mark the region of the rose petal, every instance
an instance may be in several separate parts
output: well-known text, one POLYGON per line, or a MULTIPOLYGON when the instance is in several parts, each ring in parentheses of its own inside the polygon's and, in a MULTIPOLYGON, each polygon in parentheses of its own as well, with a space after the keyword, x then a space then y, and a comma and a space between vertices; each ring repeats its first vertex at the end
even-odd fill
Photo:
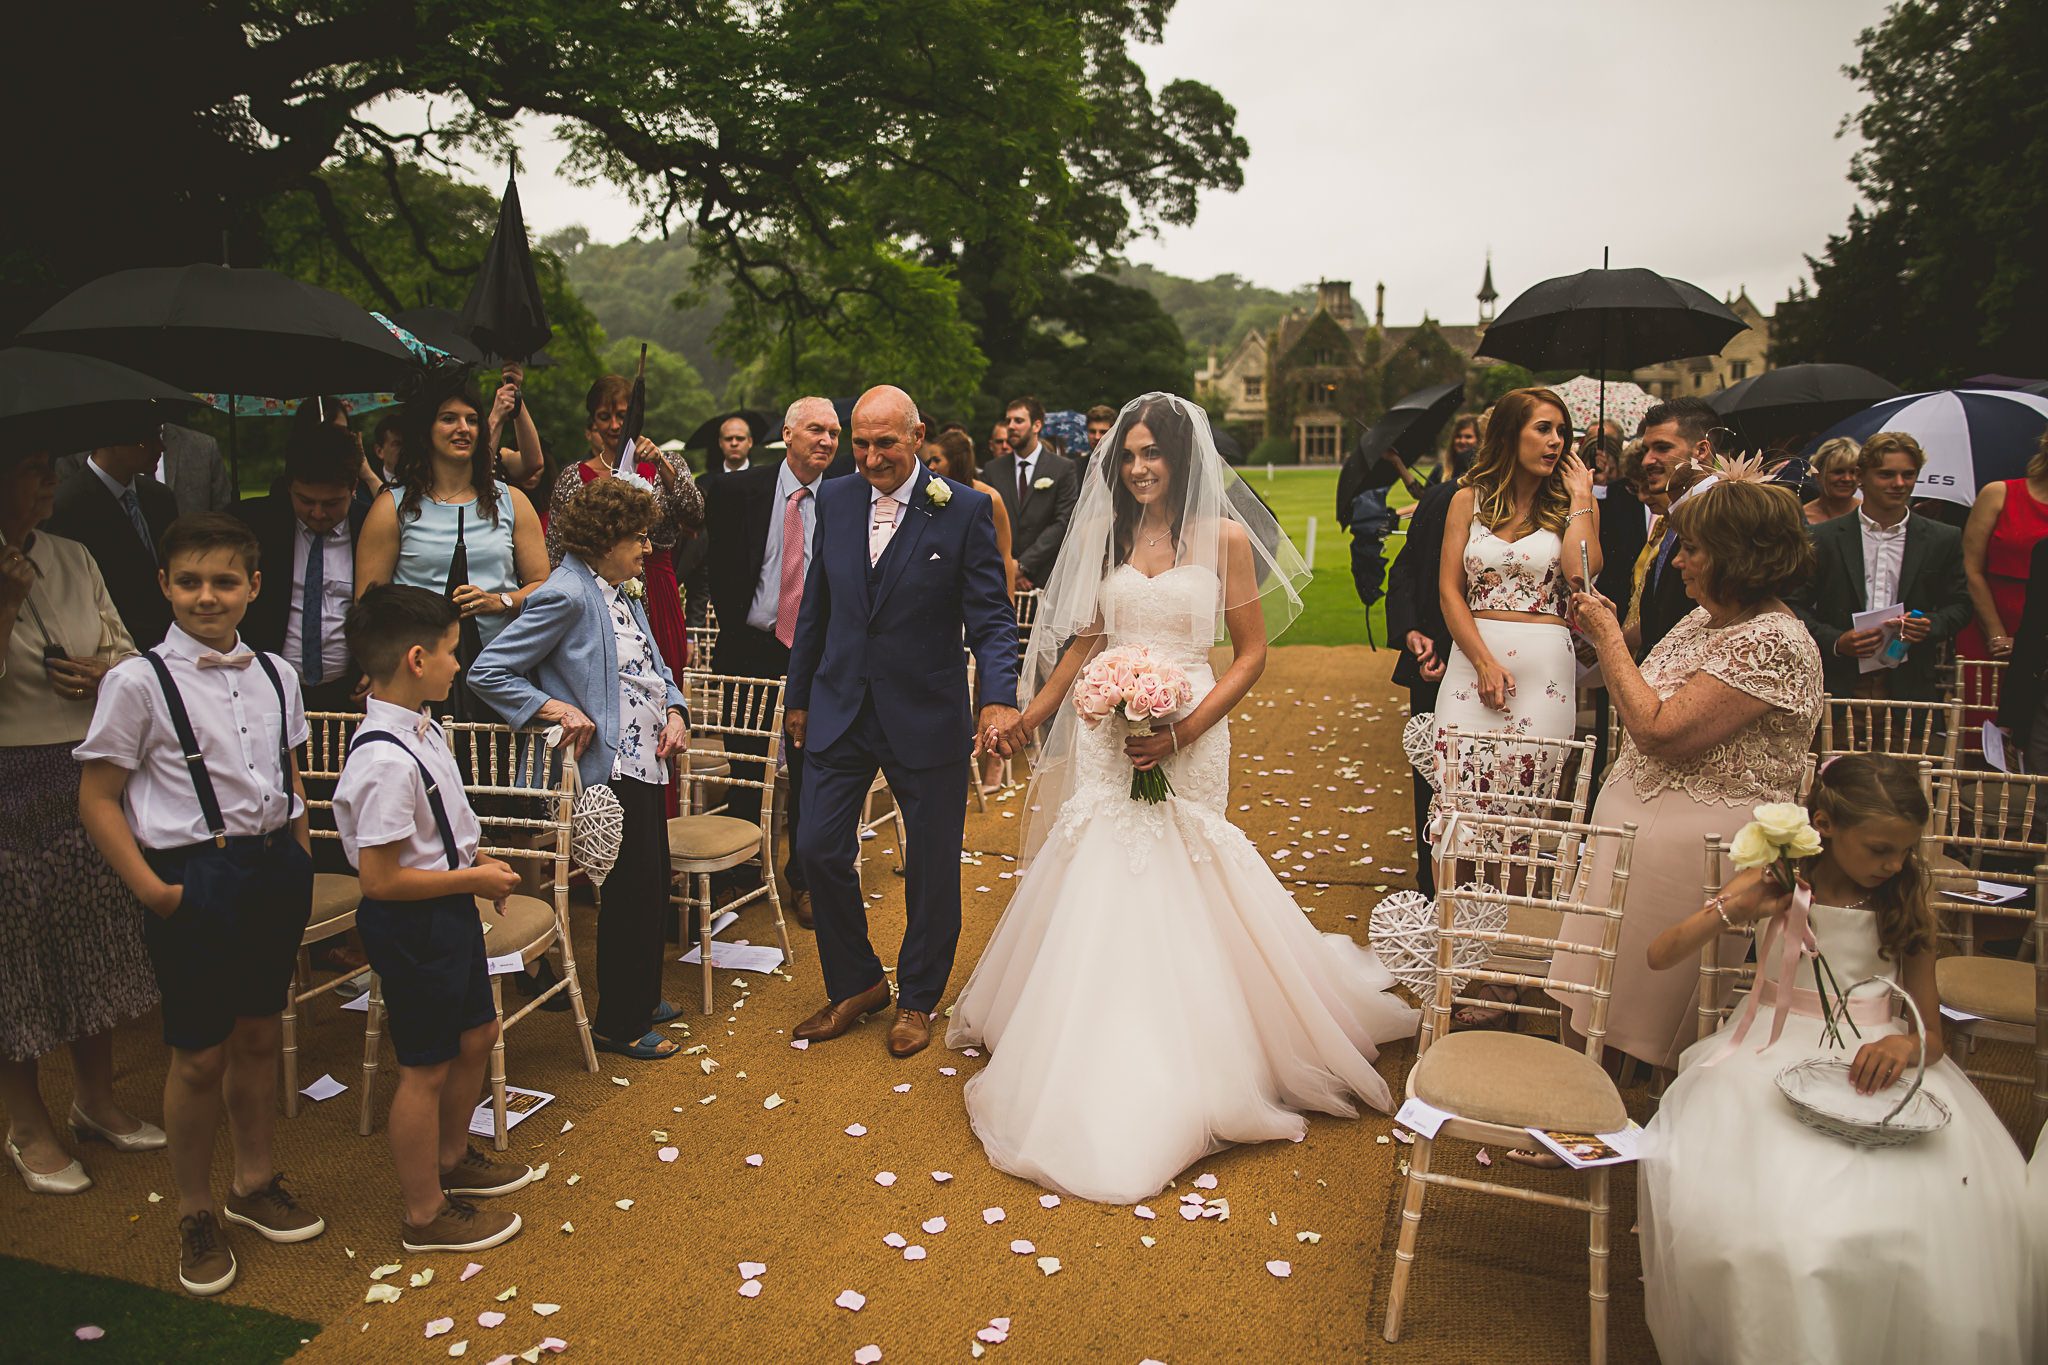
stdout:
POLYGON ((496 1328, 506 1320, 506 1313, 494 1310, 489 1310, 479 1314, 477 1322, 480 1327, 489 1328, 496 1328))
POLYGON ((765 1274, 766 1267, 765 1263, 744 1261, 739 1263, 737 1268, 744 1279, 755 1279, 765 1274))
POLYGON ((426 1324, 424 1336, 429 1339, 448 1333, 454 1328, 454 1321, 452 1317, 445 1317, 435 1319, 426 1324))
POLYGON ((1006 1316, 994 1318, 990 1319, 990 1325, 1002 1331, 1007 1332, 1011 1326, 1011 1319, 1006 1316))
POLYGON ((395 1302, 399 1299, 401 1292, 397 1286, 385 1283, 377 1283, 369 1287, 364 1299, 364 1303, 395 1302))
POLYGON ((876 1174, 874 1178, 876 1184, 886 1188, 894 1185, 898 1179, 895 1173, 890 1171, 881 1171, 876 1174))
POLYGON ((512 1300, 517 1296, 518 1292, 517 1285, 512 1285, 494 1297, 497 1302, 506 1302, 512 1300))
POLYGON ((763 1100, 763 1108, 771 1110, 777 1108, 784 1102, 782 1097, 778 1093, 774 1093, 763 1100))
POLYGON ((896 1093, 908 1093, 912 1088, 911 1083, 903 1083, 895 1085, 892 1089, 896 1093))
POLYGON ((560 1353, 566 1350, 568 1343, 563 1339, 552 1337, 547 1337, 540 1343, 541 1349, 553 1353, 560 1353))
POLYGON ((763 1163, 763 1158, 761 1154, 751 1154, 745 1158, 745 1163, 751 1167, 761 1167, 763 1163))
POLYGON ((1475 1162, 1483 1167, 1489 1167, 1493 1164, 1489 1151, 1482 1147, 1475 1152, 1474 1157, 1475 1162))
POLYGON ((991 1344, 1000 1344, 1007 1339, 1007 1332, 993 1327, 979 1329, 976 1336, 982 1341, 991 1344))
POLYGON ((1196 1177, 1191 1183, 1195 1189, 1215 1189, 1219 1183, 1215 1174, 1205 1173, 1196 1177))
POLYGON ((907 1261, 919 1261, 926 1258, 927 1254, 924 1246, 913 1244, 903 1250, 903 1259, 907 1261))
POLYGON ((866 1135, 867 1130, 863 1124, 855 1123, 848 1126, 844 1131, 849 1136, 857 1138, 866 1135))
POLYGON ((1264 1264, 1267 1271, 1276 1278, 1287 1278, 1291 1276, 1292 1270, 1291 1263, 1284 1260, 1269 1260, 1264 1264))
POLYGON ((403 1267, 398 1263, 389 1263, 378 1267, 370 1273, 370 1278, 374 1281, 380 1281, 391 1275, 398 1273, 403 1267))
POLYGON ((1141 1204, 1134 1207, 1134 1215, 1140 1219, 1151 1220, 1156 1218, 1156 1214, 1150 1207, 1141 1204))
POLYGON ((907 1240, 901 1233, 891 1232, 882 1239, 886 1245, 896 1249, 903 1249, 907 1244, 907 1240))
POLYGON ((738 1293, 743 1297, 753 1298, 758 1297, 762 1290, 762 1282, 757 1280, 746 1280, 739 1286, 738 1293))
POLYGON ((866 1296, 854 1290, 849 1289, 841 1291, 834 1301, 835 1305, 852 1311, 859 1311, 867 1302, 866 1296))
POLYGON ((807 1039, 796 1039, 790 1045, 792 1049, 799 1050, 808 1050, 811 1041, 807 1039))
POLYGON ((459 1278, 463 1283, 482 1271, 483 1266, 478 1263, 472 1262, 467 1264, 459 1278))
POLYGON ((75 1329, 74 1334, 75 1338, 82 1341, 89 1341, 102 1339, 105 1334, 104 1329, 95 1325, 83 1325, 75 1329))
POLYGON ((1198 1206, 1183 1204, 1178 1206, 1180 1215, 1187 1221, 1196 1221, 1202 1217, 1202 1211, 1198 1206))
POLYGON ((1040 1256, 1036 1262, 1038 1267, 1045 1275, 1050 1276, 1059 1272, 1062 1267, 1059 1258, 1050 1256, 1040 1256))
POLYGON ((1010 1242, 1010 1250, 1016 1254, 1035 1254, 1035 1246, 1030 1240, 1017 1239, 1010 1242))
POLYGON ((944 1171, 933 1171, 931 1174, 935 1182, 943 1184, 949 1182, 953 1179, 952 1173, 944 1171))
POLYGON ((853 1355, 854 1365, 875 1365, 883 1359, 882 1349, 877 1345, 869 1344, 857 1349, 853 1355))
POLYGON ((947 1226, 947 1220, 942 1216, 935 1216, 921 1223, 922 1230, 928 1234, 937 1234, 943 1232, 947 1226))
POLYGON ((1050 1209, 1060 1206, 1061 1201, 1060 1196, 1052 1194, 1040 1195, 1039 1202, 1043 1208, 1050 1209))
POLYGON ((939 1074, 946 1076, 953 1076, 957 1075, 957 1068, 948 1066, 939 1068, 939 1074))
POLYGON ((550 1317, 560 1311, 560 1305, 551 1303, 536 1303, 531 1306, 536 1314, 543 1317, 550 1317))
POLYGON ((448 1356, 453 1357, 461 1357, 465 1355, 469 1344, 468 1339, 462 1339, 451 1344, 448 1349, 448 1356))
POLYGON ((658 1149, 657 1156, 662 1163, 673 1163, 678 1159, 679 1150, 676 1146, 665 1146, 658 1149))
POLYGON ((982 1214, 985 1224, 992 1225, 1004 1221, 1006 1217, 1006 1211, 1000 1207, 991 1207, 983 1209, 982 1214))
POLYGON ((635 1200, 628 1198, 615 1201, 615 1206, 623 1211, 628 1211, 634 1207, 635 1200))

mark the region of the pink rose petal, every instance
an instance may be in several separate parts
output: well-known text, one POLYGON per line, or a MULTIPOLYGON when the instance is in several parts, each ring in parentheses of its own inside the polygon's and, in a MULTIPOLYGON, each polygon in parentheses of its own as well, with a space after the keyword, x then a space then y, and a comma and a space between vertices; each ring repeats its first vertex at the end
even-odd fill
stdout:
POLYGON ((567 1349, 568 1343, 563 1339, 552 1337, 547 1337, 540 1343, 541 1348, 551 1353, 561 1353, 567 1349))
POLYGON ((876 1174, 874 1178, 876 1184, 885 1188, 893 1186, 897 1180, 895 1173, 890 1171, 881 1171, 876 1174))
POLYGON ((866 1135, 867 1130, 863 1124, 855 1123, 848 1126, 844 1131, 848 1136, 859 1137, 866 1135))
POLYGON ((1005 1221, 1006 1213, 1002 1207, 990 1207, 983 1209, 982 1214, 985 1224, 991 1225, 1005 1221))
POLYGON ((1045 1194, 1040 1196, 1039 1201, 1043 1208, 1050 1209, 1057 1207, 1061 1204, 1060 1196, 1052 1194, 1045 1194))
POLYGON ((1215 1174, 1205 1173, 1198 1176, 1191 1182, 1193 1187, 1197 1189, 1215 1189, 1219 1183, 1215 1174))
POLYGON ((866 1296, 856 1291, 850 1289, 841 1291, 834 1301, 835 1305, 852 1311, 859 1311, 867 1302, 866 1296))
POLYGON ((790 1045, 792 1049, 799 1050, 808 1050, 810 1044, 810 1040, 806 1039, 793 1040, 790 1045))
POLYGON ((1283 1260, 1270 1260, 1265 1263, 1266 1270, 1276 1278, 1284 1279, 1290 1277, 1292 1272, 1291 1262, 1283 1260))
POLYGON ((953 1076, 957 1075, 957 1068, 948 1066, 939 1068, 939 1074, 946 1076, 953 1076))
POLYGON ((454 1326, 454 1321, 452 1317, 442 1317, 430 1321, 425 1328, 425 1338, 429 1339, 451 1332, 454 1326))
POLYGON ((1154 1211, 1148 1206, 1140 1204, 1134 1207, 1134 1215, 1140 1219, 1151 1220, 1156 1218, 1154 1211))
POLYGON ((1180 1215, 1187 1221, 1198 1221, 1202 1215, 1201 1208, 1197 1205, 1182 1204, 1178 1206, 1180 1215))
POLYGON ((934 1181, 941 1184, 949 1182, 953 1179, 952 1173, 943 1171, 933 1171, 931 1174, 934 1181))
POLYGON ((763 1158, 761 1154, 751 1154, 745 1158, 745 1163, 751 1167, 761 1167, 763 1163, 763 1158))
POLYGON ((758 1297, 762 1291, 762 1281, 749 1279, 744 1281, 738 1289, 740 1296, 750 1298, 758 1297))
POLYGON ((1035 1253, 1036 1248, 1031 1241, 1020 1239, 1010 1242, 1010 1249, 1013 1253, 1022 1255, 1035 1253))
POLYGON ((947 1226, 947 1220, 942 1216, 935 1216, 921 1223, 922 1230, 928 1234, 937 1234, 943 1232, 947 1226))
POLYGON ((664 1163, 672 1163, 676 1161, 679 1155, 679 1149, 674 1146, 664 1146, 657 1150, 657 1158, 664 1163))
POLYGON ((901 1249, 907 1245, 907 1239, 899 1233, 892 1232, 884 1236, 883 1241, 892 1248, 901 1249))
POLYGON ((104 1329, 95 1325, 84 1325, 75 1329, 74 1334, 75 1338, 82 1341, 90 1341, 102 1339, 105 1334, 104 1329))
POLYGON ((485 1328, 495 1328, 505 1321, 506 1315, 502 1312, 493 1310, 480 1313, 477 1319, 478 1325, 485 1328))
POLYGON ((765 1274, 767 1268, 764 1263, 745 1261, 738 1263, 738 1269, 744 1279, 750 1280, 758 1278, 765 1274))
POLYGON ((875 1365, 883 1359, 881 1348, 873 1343, 857 1349, 853 1356, 854 1365, 875 1365))
POLYGON ((460 1281, 465 1282, 482 1271, 484 1267, 478 1263, 472 1262, 467 1264, 459 1277, 460 1281))
POLYGON ((1483 1167, 1490 1167, 1493 1163, 1489 1151, 1482 1147, 1475 1152, 1474 1157, 1475 1162, 1483 1167))
POLYGON ((927 1255, 925 1248, 920 1245, 913 1244, 905 1248, 903 1252, 903 1259, 907 1261, 919 1261, 925 1259, 927 1255))
POLYGON ((893 1091, 898 1094, 907 1093, 912 1089, 911 1083, 901 1083, 892 1087, 893 1091))
POLYGON ((977 1337, 982 1341, 991 1344, 999 1344, 1007 1339, 1007 1332, 993 1327, 980 1329, 977 1333, 977 1337))

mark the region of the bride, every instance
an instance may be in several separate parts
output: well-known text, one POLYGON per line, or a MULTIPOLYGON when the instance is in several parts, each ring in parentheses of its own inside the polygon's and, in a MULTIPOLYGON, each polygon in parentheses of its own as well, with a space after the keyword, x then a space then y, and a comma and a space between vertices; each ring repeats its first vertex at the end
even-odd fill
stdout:
POLYGON ((1070 1195, 1112 1204, 1145 1200, 1196 1160, 1231 1143, 1302 1138, 1305 1110, 1351 1116, 1354 1096, 1385 1112, 1395 1101, 1372 1065, 1379 1043, 1412 1035, 1417 1013, 1386 992, 1393 980, 1373 955, 1344 936, 1319 934, 1226 812, 1231 752, 1226 719, 1263 672, 1268 638, 1293 620, 1308 571, 1267 510, 1218 455, 1204 411, 1180 398, 1153 392, 1129 403, 1089 461, 1086 478, 1027 648, 1020 717, 1007 740, 1050 729, 1031 783, 1021 884, 951 1015, 949 1046, 988 1045, 994 1056, 964 1090, 970 1119, 994 1166, 1070 1195), (1193 686, 1193 704, 1147 737, 1128 737, 1116 716, 1092 726, 1078 719, 1068 695, 1083 666, 1101 649, 1136 644, 1183 669, 1193 686), (1132 769, 1165 768, 1172 794, 1157 805, 1130 796, 1132 769), (1208 652, 1227 633, 1234 657, 1221 678, 1213 677, 1208 652))

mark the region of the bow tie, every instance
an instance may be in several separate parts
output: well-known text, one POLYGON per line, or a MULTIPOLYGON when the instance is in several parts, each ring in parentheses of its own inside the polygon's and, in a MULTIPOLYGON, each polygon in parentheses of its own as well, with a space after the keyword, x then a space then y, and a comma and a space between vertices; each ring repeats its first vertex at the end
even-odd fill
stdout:
POLYGON ((201 654, 197 661, 197 666, 202 669, 227 668, 246 669, 254 660, 254 653, 245 649, 233 654, 226 654, 210 651, 201 654))

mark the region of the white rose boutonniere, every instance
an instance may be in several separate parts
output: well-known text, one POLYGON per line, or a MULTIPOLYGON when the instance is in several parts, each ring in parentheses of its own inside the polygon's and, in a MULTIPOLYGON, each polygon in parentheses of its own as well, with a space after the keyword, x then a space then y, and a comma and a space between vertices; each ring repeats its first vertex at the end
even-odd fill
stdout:
POLYGON ((942 508, 950 502, 952 495, 951 487, 941 479, 935 477, 928 480, 924 489, 924 496, 933 508, 942 508))
POLYGON ((624 579, 619 585, 621 593, 629 599, 636 601, 644 600, 645 594, 644 582, 636 577, 624 579))
POLYGON ((1044 491, 1050 489, 1054 486, 1054 481, 1050 476, 1037 479, 1032 485, 1033 491, 1044 491))

